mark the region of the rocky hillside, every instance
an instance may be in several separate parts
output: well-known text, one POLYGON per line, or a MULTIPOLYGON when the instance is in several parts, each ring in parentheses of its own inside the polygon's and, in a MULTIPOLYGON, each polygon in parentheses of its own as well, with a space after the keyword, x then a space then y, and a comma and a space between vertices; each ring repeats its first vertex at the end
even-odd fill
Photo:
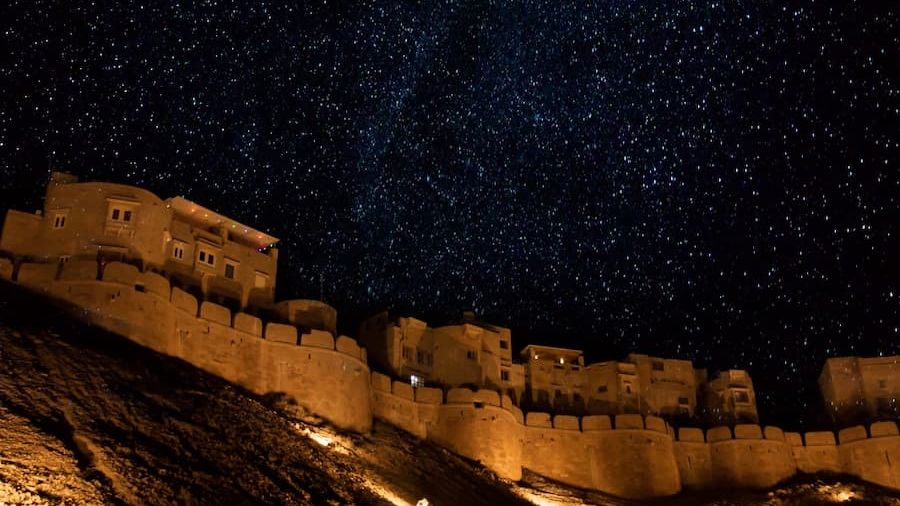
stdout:
MULTIPOLYGON (((283 398, 259 398, 183 362, 148 351, 125 340, 73 320, 59 310, 46 308, 44 300, 0 281, 0 504, 361 504, 406 505, 625 504, 619 500, 554 485, 529 474, 521 484, 505 483, 475 464, 383 424, 366 436, 341 433, 298 411, 283 398)), ((727 497, 681 497, 665 504, 810 504, 848 492, 850 500, 876 497, 900 506, 900 500, 869 487, 806 480, 771 493, 739 494, 727 497)))

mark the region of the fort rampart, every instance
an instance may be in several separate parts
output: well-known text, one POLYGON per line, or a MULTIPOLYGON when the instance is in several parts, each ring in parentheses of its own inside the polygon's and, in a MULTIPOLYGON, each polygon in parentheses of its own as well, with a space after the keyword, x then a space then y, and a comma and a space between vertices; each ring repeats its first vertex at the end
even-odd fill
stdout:
POLYGON ((743 487, 767 488, 795 474, 825 471, 846 473, 900 491, 900 433, 895 422, 878 422, 834 432, 783 433, 779 428, 747 424, 703 430, 692 428, 673 429, 658 417, 634 415, 574 417, 541 413, 522 413, 508 396, 489 390, 417 388, 368 370, 366 352, 351 338, 314 330, 304 333, 292 325, 270 322, 208 302, 200 302, 159 275, 122 263, 108 263, 100 273, 96 262, 73 261, 65 264, 22 263, 16 270, 8 260, 0 259, 0 276, 81 308, 84 319, 154 350, 180 358, 259 394, 281 392, 292 397, 302 406, 342 428, 365 433, 371 429, 373 416, 481 463, 506 479, 519 480, 523 468, 563 483, 629 498, 670 496, 683 490, 743 487))

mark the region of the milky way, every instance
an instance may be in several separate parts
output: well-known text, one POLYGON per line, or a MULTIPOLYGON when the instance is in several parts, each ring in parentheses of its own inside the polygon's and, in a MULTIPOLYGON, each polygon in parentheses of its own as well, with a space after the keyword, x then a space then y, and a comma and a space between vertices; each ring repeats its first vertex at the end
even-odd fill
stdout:
POLYGON ((422 5, 357 2, 291 8, 264 2, 26 2, 14 2, 0 20, 5 57, 0 65, 0 157, 2 199, 10 207, 38 208, 48 164, 81 176, 144 186, 163 196, 183 195, 281 238, 280 296, 322 297, 340 310, 348 333, 359 318, 385 307, 439 322, 472 308, 489 321, 512 326, 519 347, 530 341, 586 349, 591 360, 617 358, 629 351, 692 359, 711 369, 746 366, 754 377, 764 418, 808 420, 815 404, 815 378, 826 356, 900 354, 900 170, 900 9, 889 2, 658 2, 459 2, 422 5))

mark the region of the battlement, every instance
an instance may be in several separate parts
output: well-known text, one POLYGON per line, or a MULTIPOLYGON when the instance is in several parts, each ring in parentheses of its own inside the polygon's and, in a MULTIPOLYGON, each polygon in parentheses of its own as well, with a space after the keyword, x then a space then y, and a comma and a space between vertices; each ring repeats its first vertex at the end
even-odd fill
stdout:
POLYGON ((367 352, 354 339, 281 321, 271 321, 198 297, 185 288, 172 285, 165 275, 126 263, 76 259, 63 263, 14 262, 0 257, 0 276, 83 309, 86 319, 154 350, 178 357, 258 393, 282 392, 296 399, 298 404, 344 428, 366 432, 373 416, 481 463, 505 479, 520 480, 523 468, 563 483, 629 498, 667 497, 684 489, 705 490, 718 487, 768 488, 798 472, 832 471, 852 474, 871 482, 900 490, 895 464, 900 461, 900 434, 894 421, 849 427, 839 431, 785 432, 778 427, 743 424, 708 428, 672 428, 661 417, 632 414, 574 416, 534 411, 524 413, 502 389, 436 388, 412 385, 369 370, 367 352))

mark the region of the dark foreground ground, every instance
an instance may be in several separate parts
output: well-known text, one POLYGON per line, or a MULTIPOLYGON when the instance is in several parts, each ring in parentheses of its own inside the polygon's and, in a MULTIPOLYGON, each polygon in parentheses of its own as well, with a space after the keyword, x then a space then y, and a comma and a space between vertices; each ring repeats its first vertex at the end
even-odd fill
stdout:
MULTIPOLYGON (((519 484, 501 481, 481 467, 385 425, 376 425, 374 433, 364 436, 341 433, 295 411, 285 399, 257 397, 178 360, 147 351, 123 339, 75 321, 18 288, 0 281, 0 504, 311 504, 447 505, 586 504, 630 504, 620 500, 557 486, 530 474, 519 484)), ((806 477, 769 492, 749 492, 678 497, 648 504, 784 505, 829 504, 883 504, 900 506, 900 496, 838 477, 806 477)))

